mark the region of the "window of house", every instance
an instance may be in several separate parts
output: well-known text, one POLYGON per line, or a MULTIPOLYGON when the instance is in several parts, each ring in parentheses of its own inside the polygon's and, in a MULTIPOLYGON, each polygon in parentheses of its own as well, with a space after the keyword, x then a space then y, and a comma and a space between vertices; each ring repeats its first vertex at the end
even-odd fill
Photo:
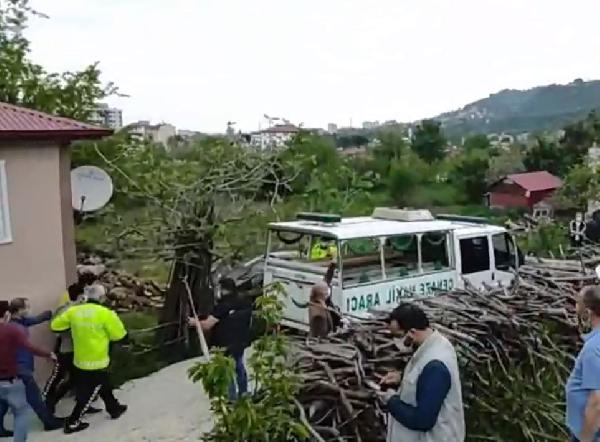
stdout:
POLYGON ((417 235, 403 235, 399 236, 389 237, 385 239, 384 247, 385 267, 387 279, 395 279, 418 274, 419 270, 418 251, 418 239, 417 235))
POLYGON ((463 275, 466 275, 490 270, 490 261, 488 240, 487 236, 482 236, 480 237, 468 238, 460 240, 461 261, 461 270, 463 275))
POLYGON ((5 161, 0 160, 0 244, 7 243, 12 241, 12 236, 10 224, 8 201, 8 194, 5 161))
POLYGON ((450 263, 448 249, 448 236, 446 232, 429 232, 423 234, 421 238, 421 250, 422 268, 424 273, 428 273, 447 270, 450 268, 450 263))

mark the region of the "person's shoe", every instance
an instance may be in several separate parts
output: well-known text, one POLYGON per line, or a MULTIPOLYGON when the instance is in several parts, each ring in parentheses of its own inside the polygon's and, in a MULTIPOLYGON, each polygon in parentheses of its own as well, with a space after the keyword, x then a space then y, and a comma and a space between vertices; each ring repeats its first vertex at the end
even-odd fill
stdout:
POLYGON ((61 419, 57 418, 54 421, 49 424, 44 424, 44 430, 47 431, 52 431, 64 428, 65 424, 65 419, 61 419))
POLYGON ((103 410, 98 408, 92 407, 90 406, 87 410, 85 414, 96 414, 102 412, 103 410))
POLYGON ((14 435, 12 431, 4 430, 6 429, 1 429, 0 432, 0 438, 12 438, 14 435))
POLYGON ((123 415, 127 410, 128 409, 127 405, 119 404, 117 408, 116 409, 109 412, 111 418, 113 419, 117 419, 123 415))
POLYGON ((66 434, 70 434, 82 431, 87 429, 90 425, 89 423, 84 422, 80 422, 76 424, 72 424, 66 423, 64 427, 64 433, 66 434))

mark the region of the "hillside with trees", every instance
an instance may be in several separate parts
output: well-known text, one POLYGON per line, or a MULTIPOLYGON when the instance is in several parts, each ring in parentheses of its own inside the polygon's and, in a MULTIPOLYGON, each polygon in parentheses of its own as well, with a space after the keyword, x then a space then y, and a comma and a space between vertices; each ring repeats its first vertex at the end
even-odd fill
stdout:
POLYGON ((582 118, 591 111, 600 107, 600 81, 585 81, 578 79, 570 83, 563 85, 555 84, 537 87, 526 90, 503 90, 488 97, 469 104, 458 110, 442 114, 436 118, 441 122, 447 135, 452 137, 472 133, 495 133, 502 132, 514 134, 526 132, 537 132, 560 129, 564 125, 582 118))

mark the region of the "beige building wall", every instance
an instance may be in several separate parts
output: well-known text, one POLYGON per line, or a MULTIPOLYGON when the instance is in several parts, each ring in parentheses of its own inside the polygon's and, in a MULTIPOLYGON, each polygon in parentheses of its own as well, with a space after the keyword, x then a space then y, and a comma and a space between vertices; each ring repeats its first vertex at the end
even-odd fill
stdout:
MULTIPOLYGON (((75 249, 70 187, 70 148, 51 144, 34 142, 5 144, 0 141, 0 159, 5 161, 12 242, 7 244, 0 244, 0 299, 10 299, 16 297, 30 298, 34 314, 49 309, 54 310, 62 293, 75 278, 75 249)), ((52 349, 54 339, 46 324, 32 328, 31 338, 34 343, 52 349)), ((37 359, 38 374, 46 372, 50 366, 48 362, 37 359)))

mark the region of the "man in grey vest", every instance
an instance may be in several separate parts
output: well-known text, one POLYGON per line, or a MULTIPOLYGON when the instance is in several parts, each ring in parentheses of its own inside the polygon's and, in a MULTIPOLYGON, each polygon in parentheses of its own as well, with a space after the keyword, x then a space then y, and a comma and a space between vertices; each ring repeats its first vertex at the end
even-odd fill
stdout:
POLYGON ((451 343, 437 331, 433 330, 424 311, 414 304, 405 303, 398 306, 389 316, 389 328, 400 349, 412 346, 416 349, 402 376, 397 372, 388 373, 381 381, 382 385, 400 385, 399 390, 381 394, 388 410, 388 429, 387 442, 463 442, 465 438, 465 425, 460 377, 456 353, 451 343))

